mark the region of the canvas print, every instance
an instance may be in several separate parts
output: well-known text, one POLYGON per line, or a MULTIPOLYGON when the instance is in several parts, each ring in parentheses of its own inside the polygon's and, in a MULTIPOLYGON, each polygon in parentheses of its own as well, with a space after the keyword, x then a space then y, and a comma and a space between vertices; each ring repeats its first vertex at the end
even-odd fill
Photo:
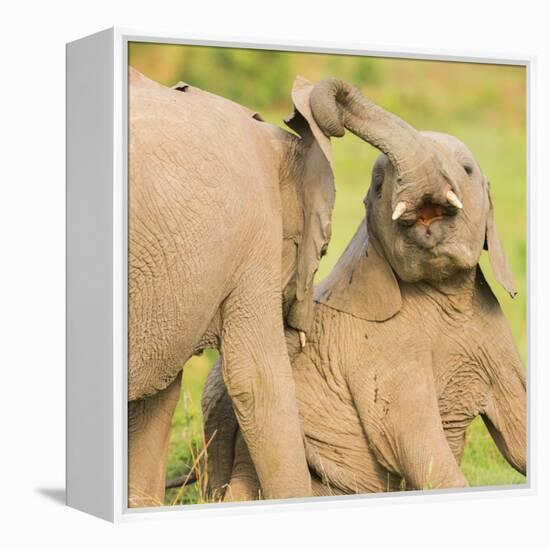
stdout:
POLYGON ((526 484, 526 73, 520 66, 133 42, 129 45, 128 133, 128 506, 134 508, 160 506, 517 485, 526 484))

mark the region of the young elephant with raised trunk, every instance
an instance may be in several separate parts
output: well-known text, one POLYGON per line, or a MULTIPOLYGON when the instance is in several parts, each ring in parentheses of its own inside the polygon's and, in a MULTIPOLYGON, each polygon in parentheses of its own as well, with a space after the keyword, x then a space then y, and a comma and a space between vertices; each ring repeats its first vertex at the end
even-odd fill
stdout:
MULTIPOLYGON (((328 278, 316 287, 314 325, 304 348, 295 330, 287 330, 308 461, 316 494, 341 494, 390 491, 404 487, 416 489, 468 486, 459 466, 464 446, 466 427, 480 414, 504 457, 518 471, 526 474, 526 376, 505 318, 477 263, 485 245, 495 276, 513 297, 515 293, 512 278, 495 226, 488 182, 468 148, 453 136, 419 131, 376 106, 357 90, 339 81, 327 80, 310 96, 317 122, 327 135, 342 136, 345 127, 382 151, 373 168, 371 185, 365 201, 367 216, 328 278)), ((256 499, 260 491, 244 442, 239 435, 216 364, 209 377, 203 399, 206 438, 210 442, 208 462, 210 488, 215 498, 256 499)))

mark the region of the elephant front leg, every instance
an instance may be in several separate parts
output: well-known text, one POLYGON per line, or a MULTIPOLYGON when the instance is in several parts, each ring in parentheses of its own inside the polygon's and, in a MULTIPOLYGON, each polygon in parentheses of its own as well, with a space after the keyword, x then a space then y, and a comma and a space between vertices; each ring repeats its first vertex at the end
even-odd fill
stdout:
POLYGON ((311 492, 310 476, 307 466, 292 374, 285 343, 281 306, 281 295, 279 285, 267 291, 259 284, 258 292, 250 291, 251 285, 244 286, 244 291, 235 292, 227 299, 223 309, 223 323, 221 344, 222 372, 227 389, 232 401, 240 428, 259 478, 264 498, 288 498, 309 496, 311 492))
POLYGON ((358 370, 350 375, 350 385, 356 405, 371 447, 382 466, 391 472, 404 478, 407 488, 420 489, 434 489, 469 486, 462 473, 445 436, 439 411, 431 361, 431 352, 413 352, 405 355, 401 348, 401 353, 382 361, 374 373, 365 374, 358 370))
POLYGON ((527 476, 527 431, 526 374, 508 330, 505 337, 495 338, 486 345, 483 356, 483 363, 486 371, 490 373, 490 384, 488 390, 487 401, 482 412, 482 417, 494 441, 508 463, 520 473, 527 476))
POLYGON ((151 397, 138 400, 129 403, 128 425, 128 506, 132 508, 137 507, 163 506, 165 488, 166 462, 169 444, 171 422, 179 397, 182 376, 181 371, 174 381, 164 390, 151 397))

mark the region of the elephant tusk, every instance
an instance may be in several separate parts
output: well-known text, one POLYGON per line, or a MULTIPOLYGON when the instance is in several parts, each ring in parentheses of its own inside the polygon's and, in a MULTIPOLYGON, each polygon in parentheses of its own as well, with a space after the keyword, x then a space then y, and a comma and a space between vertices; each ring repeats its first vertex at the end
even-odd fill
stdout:
POLYGON ((449 190, 446 195, 446 198, 450 204, 454 206, 459 209, 460 209, 464 208, 461 202, 456 195, 452 190, 449 190))
POLYGON ((400 218, 407 208, 407 203, 403 201, 400 201, 396 206, 392 214, 392 220, 394 221, 400 218))
POLYGON ((304 348, 306 344, 306 336, 304 332, 303 331, 299 331, 299 336, 301 348, 304 348))

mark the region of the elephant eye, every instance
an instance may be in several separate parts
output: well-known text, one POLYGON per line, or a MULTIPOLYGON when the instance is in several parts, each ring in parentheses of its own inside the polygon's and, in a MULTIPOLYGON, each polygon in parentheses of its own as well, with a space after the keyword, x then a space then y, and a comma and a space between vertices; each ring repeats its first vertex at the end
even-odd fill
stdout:
POLYGON ((466 163, 463 167, 465 171, 468 176, 472 175, 473 171, 473 167, 471 165, 467 164, 466 163))
POLYGON ((384 173, 382 172, 377 171, 373 172, 371 184, 376 195, 379 199, 381 197, 382 189, 384 178, 384 173))

